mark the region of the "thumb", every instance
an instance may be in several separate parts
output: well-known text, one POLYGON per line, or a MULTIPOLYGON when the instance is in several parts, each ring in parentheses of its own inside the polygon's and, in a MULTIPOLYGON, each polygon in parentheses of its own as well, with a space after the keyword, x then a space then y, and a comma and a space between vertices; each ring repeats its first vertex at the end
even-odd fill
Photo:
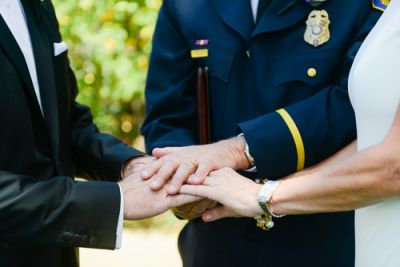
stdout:
POLYGON ((202 217, 203 221, 208 222, 216 221, 217 220, 228 217, 236 217, 239 215, 233 211, 225 206, 217 206, 217 207, 210 209, 203 213, 202 217))

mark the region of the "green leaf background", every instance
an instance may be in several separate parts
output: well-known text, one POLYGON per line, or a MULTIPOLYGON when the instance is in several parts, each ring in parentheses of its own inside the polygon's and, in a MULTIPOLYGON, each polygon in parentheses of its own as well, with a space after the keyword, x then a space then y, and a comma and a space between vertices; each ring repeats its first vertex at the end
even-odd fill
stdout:
MULTIPOLYGON (((128 1, 106 0, 97 1, 93 0, 53 0, 60 26, 60 30, 64 40, 68 45, 71 64, 77 78, 80 91, 78 101, 90 106, 96 123, 101 131, 113 134, 127 143, 143 150, 143 139, 138 134, 145 115, 144 90, 152 37, 158 12, 162 2, 161 0, 148 0, 128 1)), ((164 229, 166 231, 182 227, 183 221, 178 222, 170 212, 154 218, 133 222, 126 222, 125 226, 132 227, 164 229)))
POLYGON ((69 46, 69 56, 78 81, 80 92, 78 101, 91 107, 96 123, 103 132, 111 133, 128 143, 143 149, 142 139, 136 139, 139 135, 139 130, 144 118, 144 90, 149 54, 151 50, 151 40, 161 0, 150 0, 128 1, 106 0, 99 1, 91 0, 53 0, 56 10, 63 39, 69 46))

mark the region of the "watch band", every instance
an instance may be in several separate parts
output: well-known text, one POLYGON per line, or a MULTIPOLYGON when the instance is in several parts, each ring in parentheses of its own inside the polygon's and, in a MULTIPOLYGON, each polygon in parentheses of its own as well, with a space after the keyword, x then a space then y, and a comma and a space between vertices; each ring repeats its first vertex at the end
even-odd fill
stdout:
POLYGON ((268 230, 272 228, 274 225, 273 218, 279 218, 284 216, 286 215, 277 215, 271 212, 269 208, 268 203, 272 197, 273 194, 276 189, 279 185, 280 181, 274 181, 266 180, 257 197, 257 200, 260 206, 264 213, 264 214, 261 215, 254 218, 257 220, 257 226, 264 230, 268 230))

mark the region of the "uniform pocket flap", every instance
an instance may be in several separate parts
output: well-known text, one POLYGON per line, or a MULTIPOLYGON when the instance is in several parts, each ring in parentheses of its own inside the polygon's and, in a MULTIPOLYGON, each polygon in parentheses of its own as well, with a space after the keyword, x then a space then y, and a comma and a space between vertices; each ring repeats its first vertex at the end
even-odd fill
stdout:
POLYGON ((321 50, 309 52, 308 53, 296 54, 290 53, 277 59, 274 69, 273 82, 274 87, 277 87, 285 83, 292 82, 303 82, 313 87, 315 87, 329 81, 334 77, 335 77, 340 66, 336 65, 341 61, 341 49, 328 49, 326 50, 321 50))

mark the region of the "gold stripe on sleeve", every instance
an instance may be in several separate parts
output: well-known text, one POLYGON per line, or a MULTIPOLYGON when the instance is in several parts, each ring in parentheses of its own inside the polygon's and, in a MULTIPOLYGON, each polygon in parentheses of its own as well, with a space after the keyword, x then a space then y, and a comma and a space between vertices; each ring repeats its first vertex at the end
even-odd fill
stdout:
POLYGON ((292 118, 289 114, 285 109, 280 109, 276 111, 282 118, 287 125, 290 131, 294 141, 296 147, 297 153, 297 171, 304 169, 305 161, 305 151, 303 141, 300 133, 295 123, 292 118))

